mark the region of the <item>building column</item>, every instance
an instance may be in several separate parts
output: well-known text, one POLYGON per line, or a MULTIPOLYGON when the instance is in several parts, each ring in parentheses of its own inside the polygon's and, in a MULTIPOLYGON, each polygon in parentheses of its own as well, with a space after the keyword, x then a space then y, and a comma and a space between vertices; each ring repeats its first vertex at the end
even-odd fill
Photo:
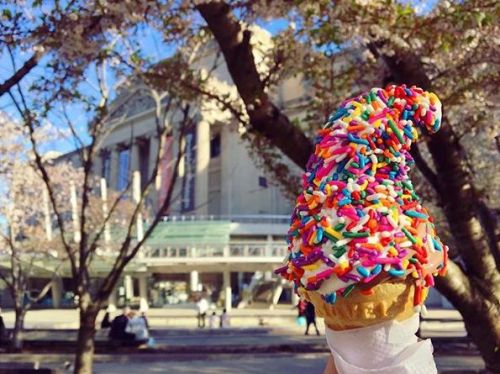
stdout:
POLYGON ((103 157, 101 151, 96 151, 94 156, 93 167, 93 174, 99 177, 102 177, 103 157))
POLYGON ((133 281, 132 277, 129 275, 125 275, 124 278, 125 298, 126 302, 130 301, 134 296, 133 281))
POLYGON ((139 278, 139 285, 140 311, 146 311, 149 309, 148 296, 148 277, 145 273, 145 275, 141 275, 139 278))
POLYGON ((225 298, 224 299, 225 304, 224 306, 227 312, 231 311, 232 307, 232 293, 231 284, 230 273, 229 269, 225 269, 223 273, 223 290, 225 298))
MULTIPOLYGON (((108 191, 107 182, 106 180, 103 176, 101 179, 100 177, 100 189, 101 195, 102 211, 103 217, 107 217, 108 215, 108 196, 107 189, 108 191)), ((107 251, 110 240, 110 228, 109 221, 105 223, 104 232, 104 238, 105 248, 107 251)))
POLYGON ((53 308, 60 308, 61 306, 63 288, 62 279, 59 277, 57 277, 51 281, 51 290, 52 302, 53 308))
POLYGON ((140 150, 139 139, 134 139, 136 140, 132 141, 130 153, 130 170, 133 174, 134 171, 139 171, 140 169, 140 150))
POLYGON ((208 215, 208 202, 209 198, 208 193, 209 190, 208 185, 208 176, 210 157, 210 126, 208 122, 201 120, 196 127, 196 171, 195 194, 195 198, 196 214, 201 215, 208 215))
POLYGON ((272 304, 271 302, 270 308, 271 310, 274 309, 274 306, 277 305, 283 290, 283 282, 280 280, 276 285, 273 291, 272 304))
POLYGON ((116 146, 110 149, 110 178, 109 185, 108 187, 112 190, 116 191, 117 189, 118 180, 119 166, 119 148, 116 146))
MULTIPOLYGON (((147 178, 149 179, 153 173, 159 148, 160 147, 160 143, 159 139, 157 135, 154 135, 149 138, 149 157, 148 174, 147 178)), ((161 185, 161 178, 157 177, 155 183, 155 187, 158 191, 161 185)), ((160 173, 157 174, 160 175, 160 173)))
POLYGON ((272 252, 273 236, 271 235, 267 235, 266 242, 266 244, 264 256, 269 257, 267 256, 271 256, 272 252))
MULTIPOLYGON (((141 199, 142 192, 141 189, 141 176, 139 170, 134 170, 132 176, 132 193, 134 202, 138 205, 141 199)), ((142 213, 139 211, 136 218, 137 241, 139 242, 143 240, 144 236, 143 221, 142 213)), ((140 251, 140 257, 144 255, 144 251, 140 251)))
MULTIPOLYGON (((151 178, 154 170, 157 156, 160 145, 158 136, 154 135, 149 138, 149 157, 148 172, 147 179, 151 178)), ((148 195, 152 205, 155 214, 157 210, 158 198, 158 194, 161 187, 161 162, 160 162, 158 170, 156 179, 148 195)))
POLYGON ((193 270, 193 271, 190 272, 190 288, 191 292, 195 292, 199 290, 199 276, 198 271, 193 270))

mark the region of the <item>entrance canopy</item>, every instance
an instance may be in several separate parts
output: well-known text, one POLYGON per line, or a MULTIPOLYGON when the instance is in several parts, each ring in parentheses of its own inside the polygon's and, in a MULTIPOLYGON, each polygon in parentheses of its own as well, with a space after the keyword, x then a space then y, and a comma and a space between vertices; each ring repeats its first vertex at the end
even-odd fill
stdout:
POLYGON ((207 246, 205 245, 223 246, 229 244, 230 232, 230 221, 180 221, 174 222, 171 221, 159 223, 151 235, 146 241, 146 245, 152 247, 177 246, 187 247, 188 246, 207 246))

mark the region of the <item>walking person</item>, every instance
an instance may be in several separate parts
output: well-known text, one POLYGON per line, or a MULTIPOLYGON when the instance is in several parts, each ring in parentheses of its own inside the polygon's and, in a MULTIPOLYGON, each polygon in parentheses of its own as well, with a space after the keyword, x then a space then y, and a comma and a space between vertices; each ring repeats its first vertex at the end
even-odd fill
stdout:
POLYGON ((210 315, 208 325, 209 323, 209 328, 211 329, 216 327, 217 320, 217 316, 215 311, 210 315))
POLYGON ((207 299, 203 296, 202 295, 200 299, 197 303, 198 315, 198 327, 200 328, 204 328, 205 326, 205 321, 207 312, 209 307, 207 299))
POLYGON ((306 301, 300 299, 297 305, 298 314, 296 320, 297 325, 300 327, 302 327, 306 325, 305 311, 306 307, 306 301))
POLYGON ((226 309, 223 309, 223 311, 220 317, 220 327, 223 328, 228 328, 230 325, 230 318, 228 314, 226 309))
POLYGON ((305 335, 309 335, 309 328, 311 324, 313 324, 315 329, 318 336, 320 335, 320 333, 317 327, 316 321, 316 317, 314 305, 310 302, 306 302, 305 310, 304 314, 306 319, 306 328, 305 335))

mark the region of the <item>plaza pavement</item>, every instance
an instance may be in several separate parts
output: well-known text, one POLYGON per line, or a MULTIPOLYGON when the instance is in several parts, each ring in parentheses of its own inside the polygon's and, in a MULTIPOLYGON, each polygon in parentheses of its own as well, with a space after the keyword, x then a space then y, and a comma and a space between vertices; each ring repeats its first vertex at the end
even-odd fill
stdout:
MULTIPOLYGON (((230 312, 231 320, 231 326, 244 328, 265 327, 274 327, 295 330, 303 329, 295 324, 295 320, 297 313, 296 309, 289 305, 278 305, 273 311, 262 306, 258 307, 241 309, 234 309, 230 312)), ((76 309, 45 309, 28 311, 25 320, 25 328, 30 329, 78 329, 78 313, 76 309)), ((464 326, 458 311, 437 309, 428 311, 426 315, 427 320, 423 322, 421 327, 424 331, 424 335, 429 337, 440 336, 465 336, 464 326)), ((191 308, 152 308, 147 313, 150 326, 154 329, 177 328, 195 329, 197 325, 196 310, 193 305, 191 308)), ((13 326, 14 321, 14 312, 6 310, 2 315, 7 327, 13 326)), ((102 319, 104 311, 98 316, 98 324, 102 319)), ((318 323, 322 327, 322 320, 318 318, 318 323)), ((218 316, 221 311, 217 310, 218 316)))

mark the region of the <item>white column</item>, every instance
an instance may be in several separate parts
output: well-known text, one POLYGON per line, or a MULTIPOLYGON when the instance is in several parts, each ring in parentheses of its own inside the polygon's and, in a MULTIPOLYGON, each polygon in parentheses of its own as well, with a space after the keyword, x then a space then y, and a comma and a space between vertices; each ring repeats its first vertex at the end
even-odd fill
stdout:
MULTIPOLYGON (((150 137, 149 142, 149 157, 148 174, 147 178, 149 179, 152 175, 154 170, 157 156, 159 147, 160 146, 158 137, 155 135, 150 137)), ((154 190, 150 190, 150 192, 148 195, 154 208, 154 213, 156 213, 158 201, 158 193, 161 186, 161 173, 159 168, 156 179, 154 183, 154 190)))
MULTIPOLYGON (((150 178, 153 172, 155 165, 158 152, 160 145, 160 144, 158 136, 154 135, 149 138, 149 155, 148 176, 146 177, 150 178)), ((160 190, 159 189, 161 185, 161 178, 156 177, 155 186, 156 190, 160 190)))
POLYGON ((62 296, 62 282, 61 278, 57 277, 51 281, 51 292, 53 308, 60 308, 61 304, 62 296))
POLYGON ((267 235, 265 251, 264 256, 266 256, 266 257, 271 255, 271 251, 272 247, 273 239, 272 235, 267 235))
POLYGON ((119 150, 117 146, 114 147, 110 149, 110 176, 109 187, 113 190, 117 190, 118 177, 119 167, 119 150))
POLYGON ((210 158, 210 126, 208 122, 204 121, 200 121, 197 125, 196 134, 196 172, 195 195, 196 214, 201 215, 208 215, 208 173, 210 158))
POLYGON ((273 272, 271 271, 265 271, 264 274, 264 280, 267 281, 271 281, 273 278, 273 272))
POLYGON ((224 297, 225 303, 225 309, 226 309, 228 313, 232 308, 232 292, 230 278, 230 273, 229 269, 225 269, 223 273, 223 288, 225 299, 224 297))
POLYGON ((149 309, 148 296, 148 279, 147 275, 141 275, 139 278, 139 290, 140 306, 140 310, 142 311, 146 311, 149 309))
MULTIPOLYGON (((103 217, 103 221, 105 220, 108 214, 107 195, 107 183, 105 178, 101 178, 101 185, 100 183, 101 191, 102 211, 103 217)), ((110 237, 109 222, 105 224, 104 233, 104 240, 107 246, 110 240, 110 237)))
POLYGON ((130 168, 131 172, 138 171, 140 168, 140 147, 139 142, 138 140, 134 140, 133 142, 132 140, 131 148, 130 153, 131 151, 130 157, 131 155, 130 164, 130 168))
MULTIPOLYGON (((138 204, 140 200, 141 196, 141 179, 140 172, 136 169, 133 173, 133 199, 136 204, 138 204)), ((142 213, 138 212, 136 219, 137 241, 141 241, 144 237, 143 222, 142 213)))
POLYGON ((92 171, 94 175, 100 177, 102 176, 103 158, 101 152, 97 151, 94 155, 93 166, 92 171))
POLYGON ((199 272, 194 270, 190 272, 190 288, 191 292, 193 292, 198 291, 199 287, 198 288, 199 282, 199 272))
POLYGON ((277 305, 278 302, 280 297, 283 290, 283 287, 282 282, 279 282, 276 286, 273 292, 272 303, 270 307, 270 309, 273 309, 275 305, 277 305))
POLYGON ((43 188, 43 197, 45 222, 46 238, 49 241, 53 240, 52 239, 52 232, 51 211, 49 203, 49 196, 48 192, 46 188, 43 188))
POLYGON ((130 301, 134 296, 133 281, 132 277, 129 275, 125 275, 124 279, 125 297, 126 301, 130 301))
POLYGON ((74 233, 73 234, 75 243, 80 243, 81 239, 80 225, 78 208, 77 199, 77 194, 75 185, 73 181, 70 181, 70 201, 72 212, 72 220, 74 233))

